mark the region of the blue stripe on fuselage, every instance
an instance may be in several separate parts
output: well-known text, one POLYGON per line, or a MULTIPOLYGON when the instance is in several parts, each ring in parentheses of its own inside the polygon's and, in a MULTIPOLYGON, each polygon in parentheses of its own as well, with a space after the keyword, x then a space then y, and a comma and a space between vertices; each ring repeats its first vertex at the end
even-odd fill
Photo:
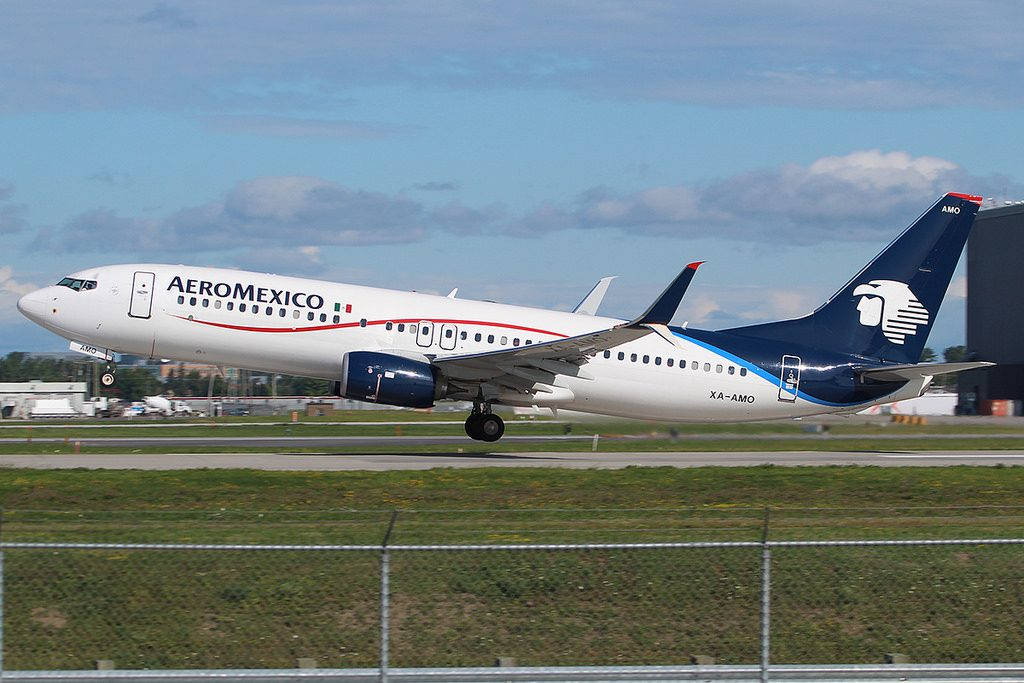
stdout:
MULTIPOLYGON (((766 380, 778 388, 780 384, 780 378, 752 362, 747 360, 716 346, 687 335, 674 328, 669 328, 674 335, 714 353, 742 367, 766 380)), ((860 405, 873 405, 873 401, 839 402, 833 402, 815 397, 799 389, 796 395, 806 401, 820 405, 832 407, 848 407, 860 405)))

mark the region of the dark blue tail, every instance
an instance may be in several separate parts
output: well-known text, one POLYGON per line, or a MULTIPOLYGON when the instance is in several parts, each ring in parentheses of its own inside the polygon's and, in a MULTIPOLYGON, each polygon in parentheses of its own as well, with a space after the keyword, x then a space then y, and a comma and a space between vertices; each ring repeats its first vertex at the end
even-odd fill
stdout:
POLYGON ((981 203, 981 197, 950 192, 940 199, 822 306, 809 316, 797 319, 725 330, 734 334, 785 342, 880 360, 902 363, 917 363, 981 203))

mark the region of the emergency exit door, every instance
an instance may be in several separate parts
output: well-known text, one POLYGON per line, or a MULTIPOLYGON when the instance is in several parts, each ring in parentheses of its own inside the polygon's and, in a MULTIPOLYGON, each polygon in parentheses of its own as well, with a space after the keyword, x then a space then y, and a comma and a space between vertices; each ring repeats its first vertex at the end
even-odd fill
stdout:
POLYGON ((782 356, 782 370, 780 378, 779 401, 795 402, 799 391, 801 358, 789 355, 782 356))
POLYGON ((152 306, 152 292, 154 285, 155 275, 150 272, 136 272, 134 274, 129 312, 129 316, 137 318, 150 318, 152 306))

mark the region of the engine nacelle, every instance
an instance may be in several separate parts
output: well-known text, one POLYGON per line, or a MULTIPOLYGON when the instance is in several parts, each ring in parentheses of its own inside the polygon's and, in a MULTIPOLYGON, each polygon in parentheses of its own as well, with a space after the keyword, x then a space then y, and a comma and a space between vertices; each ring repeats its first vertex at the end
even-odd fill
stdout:
POLYGON ((337 392, 339 396, 357 400, 416 408, 430 408, 444 393, 444 383, 439 381, 436 370, 429 363, 386 353, 359 351, 346 353, 343 358, 341 379, 337 392))

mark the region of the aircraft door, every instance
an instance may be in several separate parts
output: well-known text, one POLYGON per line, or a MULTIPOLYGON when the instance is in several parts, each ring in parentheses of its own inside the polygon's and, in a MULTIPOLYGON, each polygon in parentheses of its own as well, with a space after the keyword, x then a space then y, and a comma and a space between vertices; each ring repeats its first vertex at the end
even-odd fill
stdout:
POLYGON ((141 318, 150 318, 152 305, 152 293, 155 277, 154 273, 148 272, 135 272, 134 275, 131 296, 130 307, 128 313, 130 317, 141 318))
POLYGON ((795 402, 799 391, 801 358, 789 355, 782 356, 782 370, 780 379, 779 400, 787 402, 795 402))
POLYGON ((458 334, 457 325, 447 323, 442 325, 440 329, 439 344, 440 348, 444 350, 454 350, 455 348, 458 334))
POLYGON ((434 324, 430 321, 420 321, 417 325, 417 344, 422 347, 429 347, 433 341, 434 329, 434 324))

